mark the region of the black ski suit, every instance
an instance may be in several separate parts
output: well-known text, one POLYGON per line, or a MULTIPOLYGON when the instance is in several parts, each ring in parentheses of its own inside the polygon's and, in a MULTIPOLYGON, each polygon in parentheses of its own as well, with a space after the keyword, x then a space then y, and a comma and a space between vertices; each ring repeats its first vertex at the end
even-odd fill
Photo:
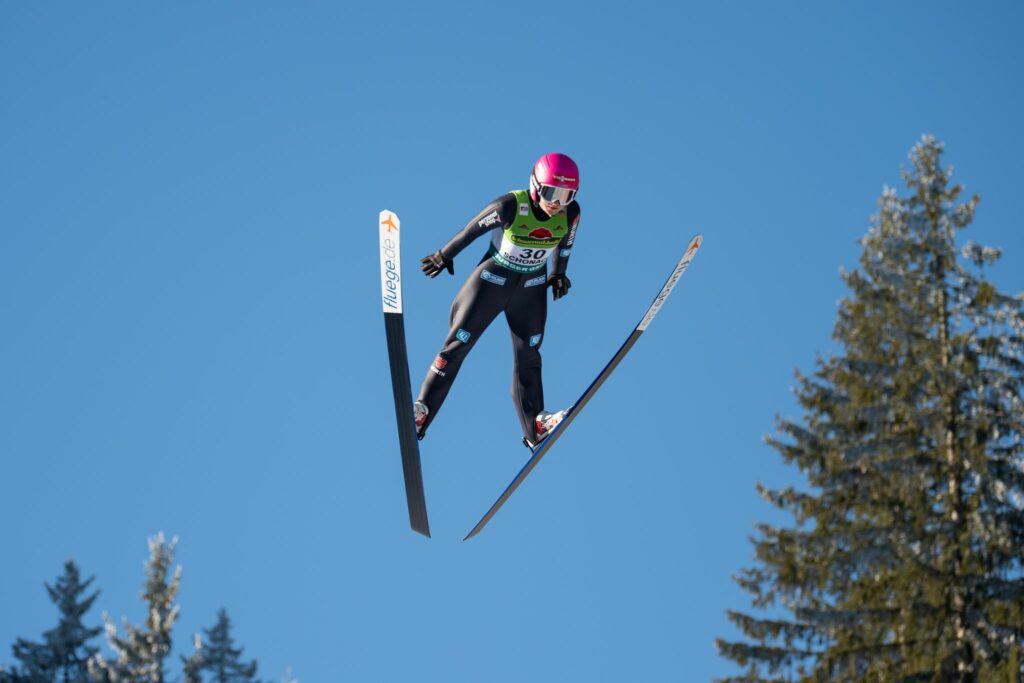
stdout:
MULTIPOLYGON (((426 405, 429 412, 425 423, 420 429, 420 439, 439 411, 464 360, 482 333, 503 310, 511 333, 514 355, 512 395, 525 437, 536 442, 535 417, 544 407, 540 351, 546 320, 548 268, 552 278, 565 273, 580 216, 579 203, 571 201, 563 216, 548 217, 523 191, 507 193, 490 203, 439 251, 450 262, 471 242, 485 233, 491 233, 491 247, 466 280, 453 302, 450 313, 448 333, 422 384, 418 400, 426 405), (550 240, 558 234, 544 228, 543 223, 556 224, 561 219, 566 232, 555 248, 544 249, 543 261, 530 272, 505 257, 516 258, 511 252, 501 248, 511 246, 503 237, 515 228, 521 228, 517 244, 529 246, 530 235, 538 234, 550 240), (541 227, 524 236, 525 222, 535 227, 541 222, 541 227)), ((512 252, 538 255, 541 249, 513 248, 512 252)))

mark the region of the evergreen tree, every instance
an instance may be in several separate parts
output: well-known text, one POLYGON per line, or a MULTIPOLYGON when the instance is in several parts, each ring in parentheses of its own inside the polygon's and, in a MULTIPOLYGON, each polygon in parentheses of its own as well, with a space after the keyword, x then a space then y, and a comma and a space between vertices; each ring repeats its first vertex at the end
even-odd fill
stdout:
POLYGON ((194 637, 194 651, 192 655, 188 657, 181 656, 183 668, 184 683, 202 683, 202 676, 201 676, 204 653, 202 639, 197 633, 194 637))
POLYGON ((222 608, 218 613, 217 623, 211 629, 204 629, 205 639, 197 643, 197 651, 201 656, 183 660, 187 671, 191 668, 192 674, 202 671, 209 672, 208 683, 259 683, 256 677, 257 665, 256 660, 246 663, 241 660, 243 648, 236 648, 231 633, 231 623, 226 611, 222 608))
POLYGON ((108 619, 106 625, 108 644, 118 657, 111 663, 99 655, 90 660, 90 670, 96 680, 112 683, 166 683, 165 660, 169 656, 172 645, 171 633, 180 608, 174 604, 179 589, 181 574, 180 565, 170 574, 177 538, 167 542, 162 533, 149 540, 150 557, 146 564, 146 587, 141 597, 148 605, 145 626, 134 626, 124 620, 125 637, 119 637, 115 624, 108 619))
POLYGON ((962 186, 950 184, 951 169, 941 167, 942 144, 927 135, 911 151, 912 168, 902 173, 909 192, 903 197, 887 187, 879 201, 880 211, 864 240, 859 270, 842 275, 851 292, 841 303, 834 333, 842 354, 818 360, 813 377, 798 376, 796 393, 804 413, 803 421, 780 420, 771 446, 806 477, 808 486, 758 490, 765 499, 794 517, 790 529, 761 523, 753 540, 758 564, 736 578, 761 614, 728 613, 745 637, 745 642, 717 641, 720 654, 744 667, 745 674, 725 681, 924 681, 964 683, 1023 680, 1021 654, 1024 602, 1024 403, 1024 298, 1005 295, 983 277, 983 268, 1000 258, 1000 252, 968 242, 957 259, 955 233, 971 224, 979 198, 961 200, 962 186))
POLYGON ((0 672, 0 680, 4 683, 86 683, 89 679, 87 671, 87 660, 98 652, 98 648, 90 646, 89 642, 97 637, 102 631, 101 627, 88 628, 83 625, 82 618, 91 608, 99 593, 83 597, 93 581, 94 576, 83 582, 78 568, 73 560, 65 562, 63 575, 59 576, 53 586, 46 584, 46 589, 51 600, 58 608, 60 616, 57 626, 43 634, 43 643, 37 643, 19 638, 13 647, 13 655, 20 664, 8 672, 0 672))
POLYGON ((18 638, 12 649, 15 658, 21 663, 20 667, 16 666, 9 672, 0 671, 0 683, 52 683, 54 679, 56 666, 51 654, 43 644, 33 642, 18 638))

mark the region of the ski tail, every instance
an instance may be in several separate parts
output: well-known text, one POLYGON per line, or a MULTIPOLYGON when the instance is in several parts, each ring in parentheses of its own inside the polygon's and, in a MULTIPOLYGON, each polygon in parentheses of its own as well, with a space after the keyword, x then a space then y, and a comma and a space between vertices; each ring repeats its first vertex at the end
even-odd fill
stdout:
POLYGON ((569 410, 565 417, 548 436, 534 447, 532 456, 509 485, 471 531, 464 537, 464 541, 478 534, 518 488, 555 442, 568 427, 619 364, 653 320, 700 248, 703 236, 699 234, 692 238, 686 250, 643 317, 626 340, 598 375, 569 410))
POLYGON ((390 211, 380 211, 379 225, 380 233, 382 302, 399 441, 411 529, 426 536, 430 536, 418 443, 414 421, 408 358, 404 326, 400 253, 400 221, 397 215, 390 211))

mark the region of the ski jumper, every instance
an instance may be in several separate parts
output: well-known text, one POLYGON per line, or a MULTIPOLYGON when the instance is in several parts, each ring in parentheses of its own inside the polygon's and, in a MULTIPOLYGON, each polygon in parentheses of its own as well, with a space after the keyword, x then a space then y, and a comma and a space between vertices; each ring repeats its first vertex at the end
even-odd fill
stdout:
POLYGON ((420 430, 420 439, 439 411, 468 353, 490 323, 503 311, 511 333, 514 357, 512 396, 524 435, 532 441, 536 440, 534 418, 544 407, 540 353, 546 320, 546 289, 548 260, 552 276, 565 273, 580 216, 580 205, 573 200, 562 213, 550 217, 531 201, 528 190, 517 190, 504 195, 490 203, 441 249, 443 255, 451 260, 480 235, 490 232, 491 238, 488 251, 469 276, 453 301, 449 318, 449 331, 423 382, 418 399, 429 408, 427 420, 420 430))

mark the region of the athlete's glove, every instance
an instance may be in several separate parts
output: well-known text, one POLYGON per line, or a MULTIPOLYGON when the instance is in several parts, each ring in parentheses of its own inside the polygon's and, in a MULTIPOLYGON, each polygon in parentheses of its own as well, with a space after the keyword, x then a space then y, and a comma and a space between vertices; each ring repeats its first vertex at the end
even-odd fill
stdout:
POLYGON ((453 260, 444 255, 440 249, 434 253, 421 259, 421 270, 428 276, 432 278, 436 277, 441 271, 447 269, 450 275, 454 275, 454 264, 453 260))
POLYGON ((571 287, 571 283, 568 277, 564 273, 560 273, 551 276, 547 282, 547 286, 551 287, 554 300, 557 300, 566 295, 571 287))

